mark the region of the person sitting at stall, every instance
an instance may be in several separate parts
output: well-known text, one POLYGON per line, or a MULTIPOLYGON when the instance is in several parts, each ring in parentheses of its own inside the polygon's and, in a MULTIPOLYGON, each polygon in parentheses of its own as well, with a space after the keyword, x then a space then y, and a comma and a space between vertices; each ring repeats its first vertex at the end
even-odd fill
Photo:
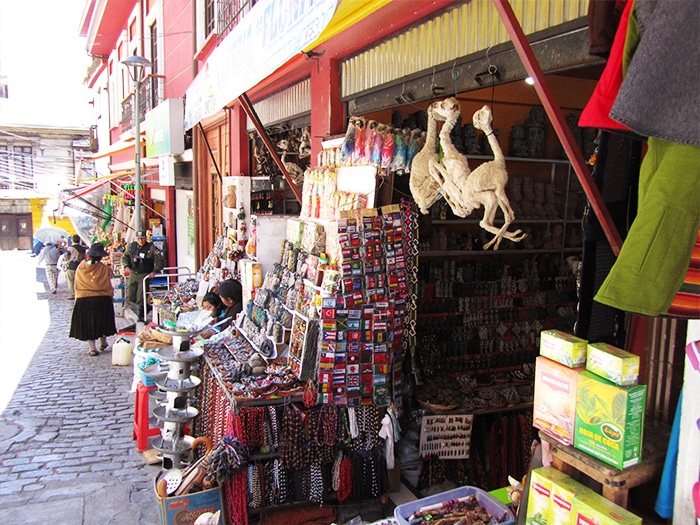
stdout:
POLYGON ((86 259, 79 264, 75 274, 74 290, 76 299, 72 315, 69 337, 83 341, 87 341, 89 356, 97 356, 99 352, 95 345, 95 340, 100 339, 100 350, 104 351, 108 347, 107 337, 116 333, 113 303, 113 287, 111 281, 113 273, 110 267, 100 261, 108 255, 101 243, 94 243, 86 252, 86 259))
POLYGON ((225 324, 224 319, 226 309, 219 296, 216 292, 209 292, 202 298, 202 309, 210 311, 211 315, 210 327, 208 327, 200 334, 203 339, 208 339, 219 332, 222 328, 222 325, 225 324))
MULTIPOLYGON (((147 241, 145 230, 138 230, 135 235, 135 240, 129 244, 121 260, 124 271, 124 275, 128 276, 127 293, 127 300, 131 303, 136 304, 138 308, 138 319, 144 321, 146 311, 143 294, 143 282, 146 278, 151 279, 163 270, 165 261, 159 249, 152 243, 147 241)), ((148 290, 148 282, 146 292, 148 290)))
POLYGON ((217 288, 217 292, 225 308, 223 317, 228 320, 221 324, 222 330, 235 323, 236 317, 243 309, 242 286, 238 280, 231 279, 227 279, 218 284, 217 288))
POLYGON ((222 319, 223 319, 225 308, 221 299, 217 293, 213 292, 209 292, 202 298, 202 308, 211 312, 212 319, 211 324, 216 323, 222 319))

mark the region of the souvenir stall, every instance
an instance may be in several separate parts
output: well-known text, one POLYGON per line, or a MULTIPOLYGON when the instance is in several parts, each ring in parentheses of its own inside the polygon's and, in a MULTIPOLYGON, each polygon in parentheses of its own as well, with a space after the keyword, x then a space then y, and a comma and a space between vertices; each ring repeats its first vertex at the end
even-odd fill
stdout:
MULTIPOLYGON (((304 208, 300 216, 286 221, 283 240, 277 247, 277 260, 265 261, 252 259, 270 248, 255 227, 243 227, 245 211, 241 208, 197 274, 196 284, 178 283, 171 291, 153 299, 158 301, 155 331, 176 333, 187 311, 196 312, 197 301, 212 285, 229 276, 239 278, 244 286, 245 306, 235 325, 206 339, 191 342, 204 353, 194 384, 201 379, 192 436, 204 436, 232 452, 207 471, 222 489, 222 510, 228 523, 247 523, 249 513, 257 514, 294 502, 319 503, 374 498, 389 492, 389 473, 394 470, 393 444, 399 437, 397 420, 402 410, 404 331, 407 315, 415 226, 409 204, 367 209, 377 185, 374 168, 339 167, 340 140, 333 150, 324 152, 320 167, 307 171, 303 188, 304 208), (269 265, 263 279, 254 277, 269 265)), ((192 442, 182 434, 178 439, 192 442)))
MULTIPOLYGON (((359 118, 351 121, 345 137, 327 144, 315 166, 304 173, 300 217, 286 219, 285 236, 275 261, 254 261, 268 240, 245 221, 246 210, 232 199, 227 233, 218 240, 197 276, 197 298, 229 274, 242 280, 246 305, 234 327, 198 343, 204 350, 198 411, 193 436, 206 436, 214 444, 225 442, 236 451, 235 462, 217 467, 227 523, 245 523, 250 513, 260 514, 287 503, 372 498, 388 492, 390 471, 396 479, 400 471, 416 491, 444 483, 489 488, 506 486, 508 474, 520 475, 530 456, 532 390, 537 330, 564 322, 570 311, 566 303, 573 278, 560 263, 563 245, 546 248, 558 257, 556 264, 513 265, 514 246, 527 237, 523 231, 494 228, 495 238, 482 241, 483 250, 463 248, 461 258, 492 256, 491 264, 480 269, 460 261, 419 261, 419 210, 408 200, 375 208, 376 188, 404 183, 428 196, 427 207, 440 197, 429 170, 437 140, 436 104, 429 110, 426 136, 418 129, 398 130, 359 118), (406 437, 398 433, 398 417, 407 422, 406 437), (488 246, 501 249, 498 259, 488 246)), ((569 172, 550 160, 547 175, 561 198, 546 223, 566 225, 567 213, 575 213, 569 172)), ((477 221, 456 223, 475 248, 483 236, 477 221)), ((480 110, 484 141, 495 151, 499 143, 490 140, 490 111, 480 110)), ((455 194, 444 198, 450 216, 467 213, 455 194)), ((161 301, 164 320, 181 297, 173 293, 161 301)), ((525 198, 513 200, 516 207, 532 199, 526 188, 525 198)), ((444 111, 456 111, 447 98, 444 111)), ((508 218, 508 201, 501 208, 508 218)), ((450 256, 448 248, 435 255, 450 256)))

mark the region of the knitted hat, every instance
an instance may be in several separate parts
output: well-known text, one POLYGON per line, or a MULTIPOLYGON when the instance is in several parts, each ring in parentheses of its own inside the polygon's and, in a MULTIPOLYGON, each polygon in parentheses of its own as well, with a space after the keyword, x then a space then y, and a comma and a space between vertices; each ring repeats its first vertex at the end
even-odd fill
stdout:
POLYGON ((107 257, 109 254, 105 250, 104 246, 99 242, 91 245, 87 251, 87 255, 91 257, 107 257))

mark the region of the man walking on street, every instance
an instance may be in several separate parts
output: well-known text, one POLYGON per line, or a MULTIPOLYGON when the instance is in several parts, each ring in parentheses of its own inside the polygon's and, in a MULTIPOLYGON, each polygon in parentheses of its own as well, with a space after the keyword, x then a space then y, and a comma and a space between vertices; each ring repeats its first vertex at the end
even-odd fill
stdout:
POLYGON ((144 321, 145 308, 142 283, 145 278, 152 279, 156 273, 160 273, 164 266, 164 259, 160 251, 152 243, 147 241, 146 236, 146 231, 140 230, 136 232, 136 239, 129 245, 122 258, 122 265, 124 269, 124 275, 128 276, 127 295, 127 300, 138 305, 139 315, 140 320, 144 321))
POLYGON ((58 271, 57 264, 61 253, 58 247, 53 242, 48 242, 42 250, 37 261, 37 265, 44 261, 45 263, 45 271, 50 290, 52 294, 55 294, 57 289, 58 271))
POLYGON ((82 243, 79 235, 75 234, 72 238, 72 244, 68 247, 67 251, 69 255, 69 260, 66 271, 66 278, 69 294, 69 299, 73 300, 75 296, 74 289, 75 272, 80 262, 84 260, 86 248, 82 243))

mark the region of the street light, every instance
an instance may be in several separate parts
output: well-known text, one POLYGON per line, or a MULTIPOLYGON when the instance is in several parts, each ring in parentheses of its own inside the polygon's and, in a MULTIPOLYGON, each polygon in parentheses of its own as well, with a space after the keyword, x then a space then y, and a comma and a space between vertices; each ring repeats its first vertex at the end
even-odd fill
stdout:
POLYGON ((135 55, 122 60, 121 63, 127 66, 131 79, 135 82, 134 95, 134 105, 133 112, 135 139, 135 176, 134 185, 135 207, 134 212, 136 217, 135 224, 135 231, 142 230, 141 213, 141 171, 140 158, 141 154, 140 137, 140 117, 139 113, 140 97, 140 83, 143 78, 144 72, 144 68, 151 67, 151 63, 148 59, 135 55))

